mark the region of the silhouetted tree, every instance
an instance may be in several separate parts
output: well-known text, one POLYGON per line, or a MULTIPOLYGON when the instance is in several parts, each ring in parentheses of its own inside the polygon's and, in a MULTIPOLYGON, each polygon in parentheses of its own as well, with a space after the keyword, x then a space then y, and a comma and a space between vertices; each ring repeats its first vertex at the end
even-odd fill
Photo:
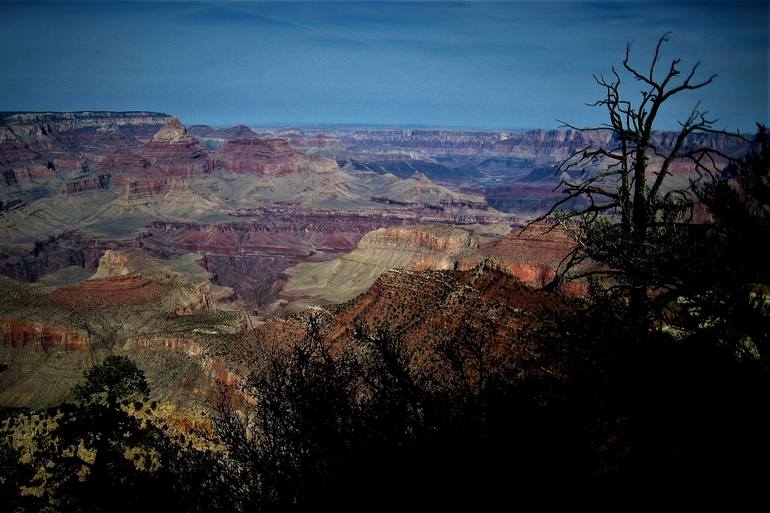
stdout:
POLYGON ((137 396, 145 396, 150 392, 144 374, 131 360, 124 356, 110 355, 101 364, 93 366, 84 372, 85 382, 74 387, 74 396, 85 406, 106 404, 111 409, 117 408, 119 401, 128 399, 137 396))
POLYGON ((311 317, 308 327, 308 337, 293 343, 267 342, 260 344, 252 358, 254 368, 242 390, 224 390, 215 408, 215 424, 218 440, 226 446, 233 464, 234 490, 243 511, 282 509, 306 502, 308 497, 321 490, 325 479, 334 474, 335 463, 345 457, 356 417, 352 410, 355 406, 352 366, 344 357, 334 358, 319 333, 317 320, 311 317), (243 404, 245 394, 254 399, 254 407, 243 404))
POLYGON ((237 497, 239 511, 327 509, 344 510, 434 507, 480 506, 501 498, 514 482, 522 495, 529 495, 548 479, 560 482, 581 475, 581 433, 555 387, 557 379, 524 379, 496 336, 481 336, 468 325, 452 340, 427 340, 425 347, 414 346, 384 324, 376 328, 354 326, 354 341, 333 345, 322 336, 317 320, 310 320, 307 337, 296 341, 257 342, 253 359, 255 370, 243 387, 223 390, 216 408, 215 426, 218 439, 227 448, 225 460, 230 469, 232 496, 237 497), (254 399, 244 403, 243 393, 254 399))
POLYGON ((42 499, 48 507, 57 512, 116 511, 160 511, 164 512, 233 511, 235 503, 230 496, 230 479, 222 458, 215 451, 195 447, 192 440, 200 434, 183 431, 169 430, 166 421, 152 418, 157 403, 143 400, 150 391, 145 376, 128 357, 112 355, 84 372, 85 381, 72 390, 80 404, 65 404, 43 416, 42 432, 36 437, 37 448, 33 452, 34 471, 29 475, 19 474, 14 484, 41 486, 44 493, 42 499))
POLYGON ((718 149, 697 144, 693 136, 700 134, 734 135, 715 128, 716 119, 709 118, 698 102, 670 141, 655 130, 659 116, 673 97, 708 86, 717 75, 701 80, 696 79, 699 62, 683 75, 679 59, 674 59, 661 74, 658 67, 663 46, 669 39, 668 33, 660 38, 648 68, 644 70, 630 63, 630 42, 622 64, 624 73, 643 87, 637 103, 626 97, 621 89, 622 76, 613 66, 610 77, 595 76, 596 83, 605 91, 604 96, 590 105, 608 109, 609 122, 593 128, 579 128, 569 124, 564 126, 585 133, 596 133, 608 140, 607 144, 590 144, 577 150, 557 168, 563 174, 560 186, 565 195, 540 220, 552 216, 572 234, 576 242, 575 249, 562 263, 559 278, 571 271, 570 276, 602 275, 611 278, 611 283, 628 291, 632 320, 642 335, 648 327, 649 290, 664 285, 649 264, 655 261, 661 239, 669 238, 666 232, 671 226, 689 221, 693 199, 690 189, 671 186, 669 179, 676 164, 684 162, 694 170, 696 182, 717 172, 719 167, 732 158, 718 149), (563 211, 561 207, 576 201, 581 205, 573 211, 563 211), (589 261, 597 262, 599 266, 579 267, 589 261))
POLYGON ((142 456, 144 465, 149 469, 152 457, 148 448, 147 434, 138 418, 128 413, 123 406, 133 399, 144 396, 149 390, 144 375, 128 358, 121 356, 108 356, 102 364, 94 366, 84 372, 85 382, 74 389, 74 395, 81 403, 77 406, 64 404, 53 419, 57 426, 38 438, 39 452, 39 465, 48 470, 44 480, 45 489, 56 509, 62 511, 108 511, 140 506, 135 486, 140 480, 139 471, 133 461, 126 456, 126 450, 137 449, 142 456))
POLYGON ((676 268, 676 279, 688 285, 679 288, 680 303, 684 303, 670 322, 688 333, 700 332, 729 347, 739 358, 751 360, 759 359, 767 366, 770 353, 770 262, 764 251, 757 246, 757 241, 770 240, 770 140, 765 126, 761 126, 746 156, 728 166, 721 175, 697 188, 696 193, 701 203, 707 207, 711 220, 701 226, 689 226, 691 244, 689 252, 681 251, 685 257, 676 268))
POLYGON ((21 486, 26 485, 33 478, 35 470, 32 465, 21 461, 22 453, 10 444, 6 433, 0 432, 0 502, 5 511, 12 512, 36 511, 41 506, 35 496, 24 496, 21 492, 21 486))
MULTIPOLYGON (((770 381, 767 358, 769 316, 770 266, 755 241, 770 236, 770 212, 767 207, 770 194, 770 156, 767 133, 761 128, 747 155, 692 188, 692 198, 701 202, 708 214, 705 222, 675 222, 666 217, 658 218, 648 237, 649 252, 638 262, 646 269, 641 282, 650 288, 648 313, 656 328, 644 330, 645 344, 628 344, 639 337, 639 325, 628 322, 633 313, 627 299, 629 290, 593 283, 589 297, 574 303, 571 313, 557 318, 558 329, 541 331, 542 346, 565 357, 568 386, 564 391, 585 414, 583 428, 592 448, 586 462, 594 473, 609 475, 624 483, 642 483, 654 478, 661 485, 676 485, 677 492, 709 481, 727 489, 767 477, 762 463, 770 454, 770 443, 764 434, 770 427, 759 405, 766 404, 770 381)), ((607 230, 606 237, 617 237, 617 232, 607 230)))

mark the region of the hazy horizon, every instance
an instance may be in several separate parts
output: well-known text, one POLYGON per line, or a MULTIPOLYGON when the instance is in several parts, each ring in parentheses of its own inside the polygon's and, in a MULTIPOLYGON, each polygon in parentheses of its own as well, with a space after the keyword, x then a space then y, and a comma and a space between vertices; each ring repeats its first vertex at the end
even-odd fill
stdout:
MULTIPOLYGON (((583 127, 605 121, 606 112, 584 106, 602 94, 591 77, 621 64, 627 40, 633 40, 632 62, 646 69, 658 36, 673 31, 660 65, 662 70, 673 57, 682 57, 684 69, 701 60, 701 77, 720 74, 712 85, 682 98, 660 117, 658 128, 673 130, 697 100, 719 121, 718 128, 753 130, 756 122, 768 122, 768 5, 763 3, 548 2, 472 3, 423 2, 406 4, 363 2, 325 3, 256 2, 238 3, 194 3, 177 1, 150 3, 0 2, 5 29, 0 35, 0 54, 4 63, 0 88, 0 111, 148 110, 176 115, 186 124, 277 126, 379 126, 495 130, 558 128, 557 118, 583 127)), ((626 92, 636 91, 635 83, 626 82, 626 92)))

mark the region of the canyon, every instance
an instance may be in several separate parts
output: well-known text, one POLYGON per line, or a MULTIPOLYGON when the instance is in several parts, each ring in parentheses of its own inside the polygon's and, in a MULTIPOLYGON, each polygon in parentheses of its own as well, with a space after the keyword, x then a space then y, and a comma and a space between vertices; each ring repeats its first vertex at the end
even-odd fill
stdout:
MULTIPOLYGON (((557 198, 555 165, 586 144, 611 143, 607 132, 543 131, 488 132, 453 130, 330 128, 188 127, 172 115, 150 112, 81 112, 73 113, 0 113, 0 285, 5 293, 0 304, 0 360, 9 366, 0 376, 0 405, 41 407, 64 401, 83 370, 108 352, 122 352, 139 362, 163 399, 178 403, 202 402, 217 380, 237 382, 242 349, 260 338, 302 336, 308 315, 321 315, 329 341, 349 341, 351 325, 381 320, 404 332, 410 343, 420 344, 428 330, 451 338, 460 332, 459 320, 507 335, 526 326, 527 310, 537 309, 538 302, 557 307, 561 299, 544 290, 575 243, 561 227, 540 223, 528 226, 526 222, 549 208, 557 198)), ((727 152, 737 149, 734 141, 718 136, 687 140, 688 148, 709 144, 727 152)), ((560 282, 558 290, 564 298, 586 294, 587 284, 579 281, 560 282)), ((669 133, 654 134, 661 146, 674 144, 669 133)), ((672 170, 685 181, 689 171, 686 166, 672 170)))

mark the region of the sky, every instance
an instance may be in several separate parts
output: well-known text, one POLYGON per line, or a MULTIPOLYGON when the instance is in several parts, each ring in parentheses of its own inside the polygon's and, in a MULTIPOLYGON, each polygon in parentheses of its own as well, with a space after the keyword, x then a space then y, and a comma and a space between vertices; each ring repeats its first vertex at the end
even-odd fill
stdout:
MULTIPOLYGON (((627 41, 633 41, 630 61, 647 70, 657 38, 671 30, 671 41, 664 48, 661 70, 675 57, 681 58, 683 68, 701 61, 702 77, 719 74, 712 85, 680 98, 661 114, 658 129, 674 129, 697 101, 726 129, 752 131, 756 122, 768 122, 768 4, 764 2, 503 2, 499 3, 395 2, 212 2, 0 2, 0 111, 148 110, 176 114, 184 123, 223 126, 245 123, 251 126, 321 124, 424 126, 500 129, 558 128, 560 119, 579 126, 591 126, 606 121, 606 112, 585 106, 602 95, 591 75, 609 72, 612 65, 621 67, 627 41)), ((639 95, 640 85, 629 78, 622 89, 632 99, 639 95)))

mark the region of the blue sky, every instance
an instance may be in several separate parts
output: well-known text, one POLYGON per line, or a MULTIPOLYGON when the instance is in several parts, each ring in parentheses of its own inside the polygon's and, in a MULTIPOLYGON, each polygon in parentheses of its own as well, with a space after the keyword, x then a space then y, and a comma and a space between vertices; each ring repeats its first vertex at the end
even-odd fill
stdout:
MULTIPOLYGON (((672 42, 665 48, 664 62, 679 56, 685 65, 701 60, 703 74, 719 73, 716 83, 674 104, 661 118, 660 128, 671 128, 698 99, 728 129, 752 130, 755 121, 768 121, 768 8, 765 2, 665 2, 507 2, 503 3, 291 2, 192 3, 178 2, 0 3, 0 110, 154 110, 175 114, 188 124, 202 123, 225 126, 242 122, 252 125, 316 123, 415 125, 492 128, 555 128, 559 118, 581 126, 604 121, 604 113, 584 105, 601 93, 590 77, 621 63, 627 40, 634 40, 632 60, 646 67, 658 36, 672 30, 672 42)), ((626 83, 628 94, 638 93, 638 84, 626 83)))

